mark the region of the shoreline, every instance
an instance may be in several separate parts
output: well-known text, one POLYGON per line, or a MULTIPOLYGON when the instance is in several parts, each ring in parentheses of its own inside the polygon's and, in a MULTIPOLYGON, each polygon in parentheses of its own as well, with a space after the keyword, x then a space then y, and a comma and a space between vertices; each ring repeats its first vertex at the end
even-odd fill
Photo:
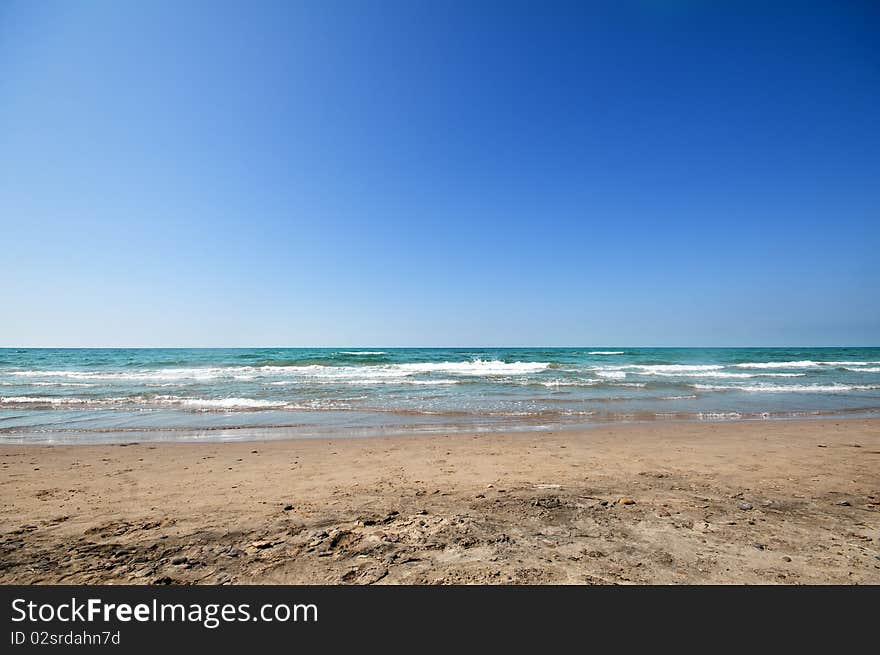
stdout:
POLYGON ((802 412, 792 415, 747 415, 730 416, 738 412, 724 412, 712 413, 708 416, 662 415, 648 413, 630 418, 597 418, 585 422, 535 423, 521 422, 516 425, 503 425, 490 427, 461 424, 430 424, 397 426, 317 427, 311 432, 305 431, 306 425, 300 424, 237 426, 205 426, 194 428, 171 427, 165 428, 106 428, 87 430, 52 430, 17 433, 0 429, 0 448, 8 446, 102 446, 151 444, 251 443, 324 439, 375 439, 409 437, 429 438, 473 434, 481 435, 562 432, 584 432, 616 426, 645 426, 666 425, 758 423, 867 420, 880 420, 880 409, 865 408, 851 411, 802 412), (175 435, 170 438, 151 438, 157 435, 175 435), (116 440, 115 435, 126 435, 116 440), (100 436, 105 436, 104 440, 96 440, 100 436))
POLYGON ((880 584, 880 418, 808 419, 596 424, 586 429, 229 441, 126 443, 115 445, 1 445, 0 583, 304 583, 409 584, 776 583, 880 584))

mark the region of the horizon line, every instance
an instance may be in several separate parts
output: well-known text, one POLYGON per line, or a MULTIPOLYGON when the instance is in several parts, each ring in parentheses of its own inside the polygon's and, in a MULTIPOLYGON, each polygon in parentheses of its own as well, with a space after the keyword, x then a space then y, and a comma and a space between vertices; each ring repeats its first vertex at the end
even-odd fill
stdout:
POLYGON ((776 348, 781 349, 806 348, 880 348, 880 345, 853 345, 849 344, 821 345, 788 344, 782 345, 631 345, 483 345, 417 346, 357 345, 359 346, 345 345, 285 346, 272 345, 252 346, 80 346, 28 346, 24 345, 0 346, 0 350, 161 350, 238 350, 271 349, 289 350, 300 349, 319 349, 323 350, 338 349, 364 350, 371 349, 405 350, 422 349, 449 350, 524 349, 597 349, 601 348, 614 349, 628 348, 633 349, 740 349, 776 348))

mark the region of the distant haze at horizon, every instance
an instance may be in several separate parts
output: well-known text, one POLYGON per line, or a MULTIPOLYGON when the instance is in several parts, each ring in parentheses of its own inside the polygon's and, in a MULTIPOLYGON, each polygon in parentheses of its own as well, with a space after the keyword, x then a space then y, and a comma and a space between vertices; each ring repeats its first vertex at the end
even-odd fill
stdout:
POLYGON ((369 344, 366 348, 419 347, 827 347, 880 345, 880 89, 879 6, 869 3, 798 3, 797 8, 763 3, 550 3, 538 10, 530 3, 223 3, 9 2, 0 11, 0 347, 318 347, 324 344, 369 344))

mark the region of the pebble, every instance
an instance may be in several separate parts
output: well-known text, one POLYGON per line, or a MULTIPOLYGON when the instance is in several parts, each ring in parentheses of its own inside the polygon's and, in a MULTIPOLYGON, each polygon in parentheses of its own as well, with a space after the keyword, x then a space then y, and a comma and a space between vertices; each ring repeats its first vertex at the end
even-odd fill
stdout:
POLYGON ((273 543, 271 541, 261 540, 259 541, 255 541, 250 544, 252 548, 259 549, 266 549, 272 547, 273 543))
POLYGON ((175 556, 175 557, 171 559, 171 564, 174 565, 181 565, 186 564, 188 560, 186 556, 175 556))
POLYGON ((748 511, 753 509, 753 505, 750 503, 746 502, 742 502, 737 505, 739 509, 744 511, 748 511))
POLYGON ((790 557, 786 556, 785 556, 781 559, 786 562, 791 562, 792 560, 790 557))
POLYGON ((294 509, 294 506, 290 504, 288 504, 283 507, 283 511, 290 511, 294 509))
POLYGON ((848 501, 844 500, 844 501, 837 502, 836 505, 841 506, 849 506, 852 504, 848 501))
POLYGON ((621 505, 631 505, 635 504, 636 501, 630 498, 626 497, 621 497, 617 502, 621 505))

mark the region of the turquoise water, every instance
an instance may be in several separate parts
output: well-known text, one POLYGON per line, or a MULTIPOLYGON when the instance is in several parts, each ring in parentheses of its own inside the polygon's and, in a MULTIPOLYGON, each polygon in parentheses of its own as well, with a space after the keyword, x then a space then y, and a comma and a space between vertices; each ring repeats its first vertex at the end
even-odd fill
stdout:
POLYGON ((275 349, 0 349, 0 440, 10 442, 78 442, 238 438, 515 429, 585 425, 606 421, 705 420, 880 414, 880 348, 675 349, 589 347, 542 349, 275 349))

